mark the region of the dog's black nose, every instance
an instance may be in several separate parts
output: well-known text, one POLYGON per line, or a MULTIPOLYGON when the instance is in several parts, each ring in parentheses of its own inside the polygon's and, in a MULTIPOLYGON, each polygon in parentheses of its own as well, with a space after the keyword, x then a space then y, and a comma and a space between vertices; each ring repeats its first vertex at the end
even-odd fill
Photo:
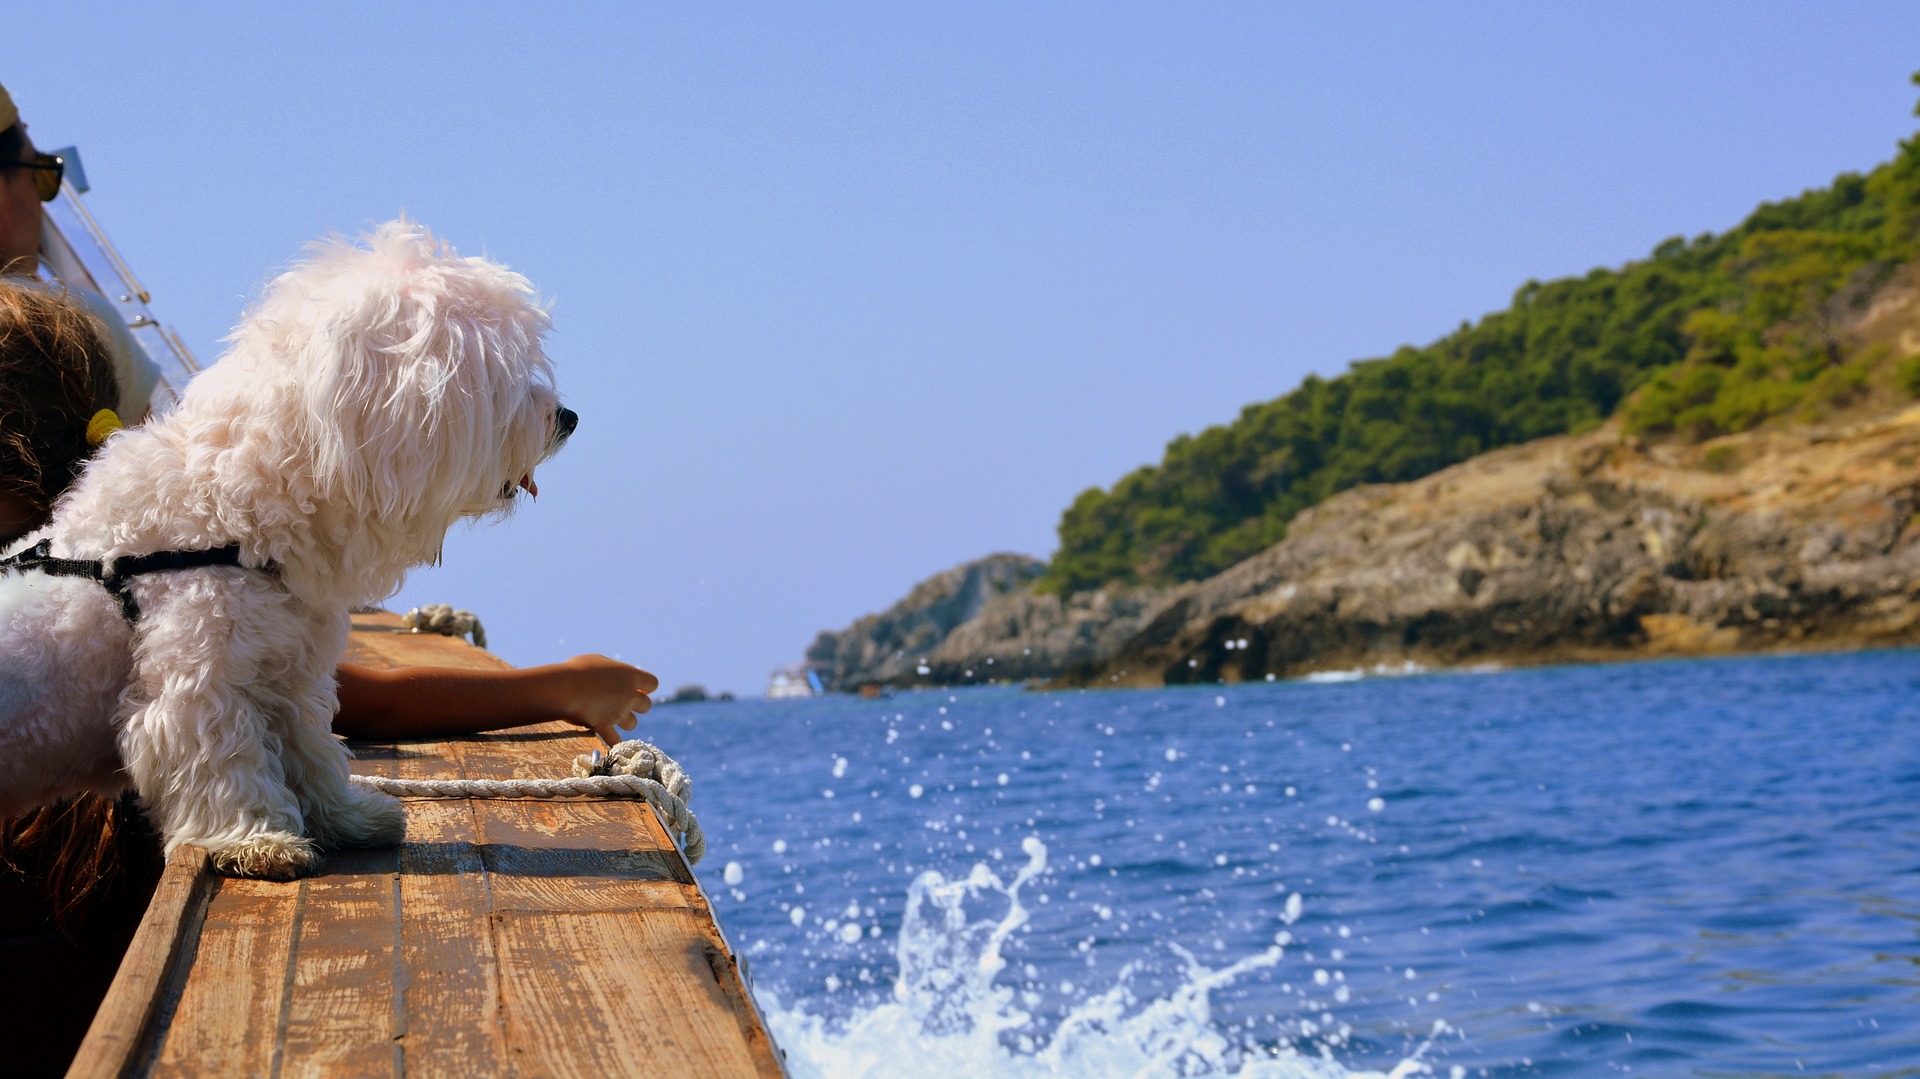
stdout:
POLYGON ((565 441, 573 433, 577 426, 578 418, 577 414, 570 409, 562 406, 557 409, 555 420, 555 427, 554 444, 557 446, 565 441))

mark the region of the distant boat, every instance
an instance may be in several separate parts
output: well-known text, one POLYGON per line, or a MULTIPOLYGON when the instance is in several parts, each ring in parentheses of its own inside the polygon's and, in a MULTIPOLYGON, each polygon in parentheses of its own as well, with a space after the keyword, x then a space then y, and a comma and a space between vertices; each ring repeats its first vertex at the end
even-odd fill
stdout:
POLYGON ((809 698, 825 694, 825 690, 817 671, 805 664, 795 664, 775 670, 771 676, 766 698, 772 700, 809 698))

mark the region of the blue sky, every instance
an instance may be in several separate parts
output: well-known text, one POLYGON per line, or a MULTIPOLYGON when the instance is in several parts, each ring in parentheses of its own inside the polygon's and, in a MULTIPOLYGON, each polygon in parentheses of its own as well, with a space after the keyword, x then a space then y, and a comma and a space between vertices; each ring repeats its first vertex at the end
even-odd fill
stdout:
POLYGON ((1076 493, 1155 459, 1171 437, 1231 419, 1241 407, 1505 306, 1517 285, 1641 257, 1664 237, 1728 228, 1755 205, 1879 163, 1913 130, 1920 6, 1909 3, 650 5, 635 4, 197 4, 181 10, 75 2, 16 10, 0 73, 43 148, 79 144, 94 188, 88 202, 153 293, 155 310, 206 360, 262 282, 311 238, 409 213, 469 253, 488 253, 529 275, 554 304, 559 385, 583 423, 567 451, 541 473, 542 499, 506 524, 456 532, 442 567, 417 573, 391 606, 447 601, 479 612, 499 653, 521 665, 597 650, 649 667, 665 681, 754 694, 819 631, 887 606, 927 574, 997 550, 1049 554, 1059 513, 1076 493))

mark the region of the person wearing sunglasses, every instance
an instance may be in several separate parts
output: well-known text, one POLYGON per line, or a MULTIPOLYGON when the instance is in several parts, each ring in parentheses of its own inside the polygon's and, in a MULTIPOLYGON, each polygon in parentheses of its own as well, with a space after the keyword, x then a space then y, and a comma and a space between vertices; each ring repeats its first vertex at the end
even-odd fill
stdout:
POLYGON ((16 109, 3 87, 0 92, 0 173, 0 254, 0 272, 17 275, 31 275, 36 271, 40 242, 40 204, 58 196, 65 165, 58 157, 35 150, 16 109))
MULTIPOLYGON (((64 159, 59 156, 35 150, 27 143, 25 159, 10 161, 0 168, 11 170, 26 170, 31 178, 35 195, 40 202, 49 202, 57 197, 64 174, 64 159)), ((14 130, 18 130, 20 141, 27 142, 23 125, 16 124, 14 130)))
MULTIPOLYGON (((0 85, 0 274, 12 279, 38 280, 41 246, 42 204, 58 198, 66 165, 59 157, 39 151, 28 136, 27 126, 6 89, 0 85)), ((48 286, 66 292, 86 306, 103 325, 122 402, 131 405, 121 410, 130 422, 144 417, 160 377, 160 371, 133 339, 123 320, 107 299, 86 289, 57 284, 48 286)))

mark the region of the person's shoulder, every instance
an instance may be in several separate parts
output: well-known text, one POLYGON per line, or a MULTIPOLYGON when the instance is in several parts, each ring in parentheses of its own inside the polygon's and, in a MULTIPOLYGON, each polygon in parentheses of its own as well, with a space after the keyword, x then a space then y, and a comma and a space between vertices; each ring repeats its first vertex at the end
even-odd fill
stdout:
POLYGON ((41 287, 61 293, 89 311, 102 326, 105 333, 105 343, 111 355, 119 398, 118 412, 130 424, 146 413, 161 371, 135 339, 120 312, 107 297, 91 289, 56 280, 37 282, 41 287))
POLYGON ((57 280, 37 282, 45 289, 65 296, 86 309, 96 318, 104 324, 109 335, 126 338, 128 343, 132 344, 131 336, 120 313, 104 295, 92 289, 57 280))

